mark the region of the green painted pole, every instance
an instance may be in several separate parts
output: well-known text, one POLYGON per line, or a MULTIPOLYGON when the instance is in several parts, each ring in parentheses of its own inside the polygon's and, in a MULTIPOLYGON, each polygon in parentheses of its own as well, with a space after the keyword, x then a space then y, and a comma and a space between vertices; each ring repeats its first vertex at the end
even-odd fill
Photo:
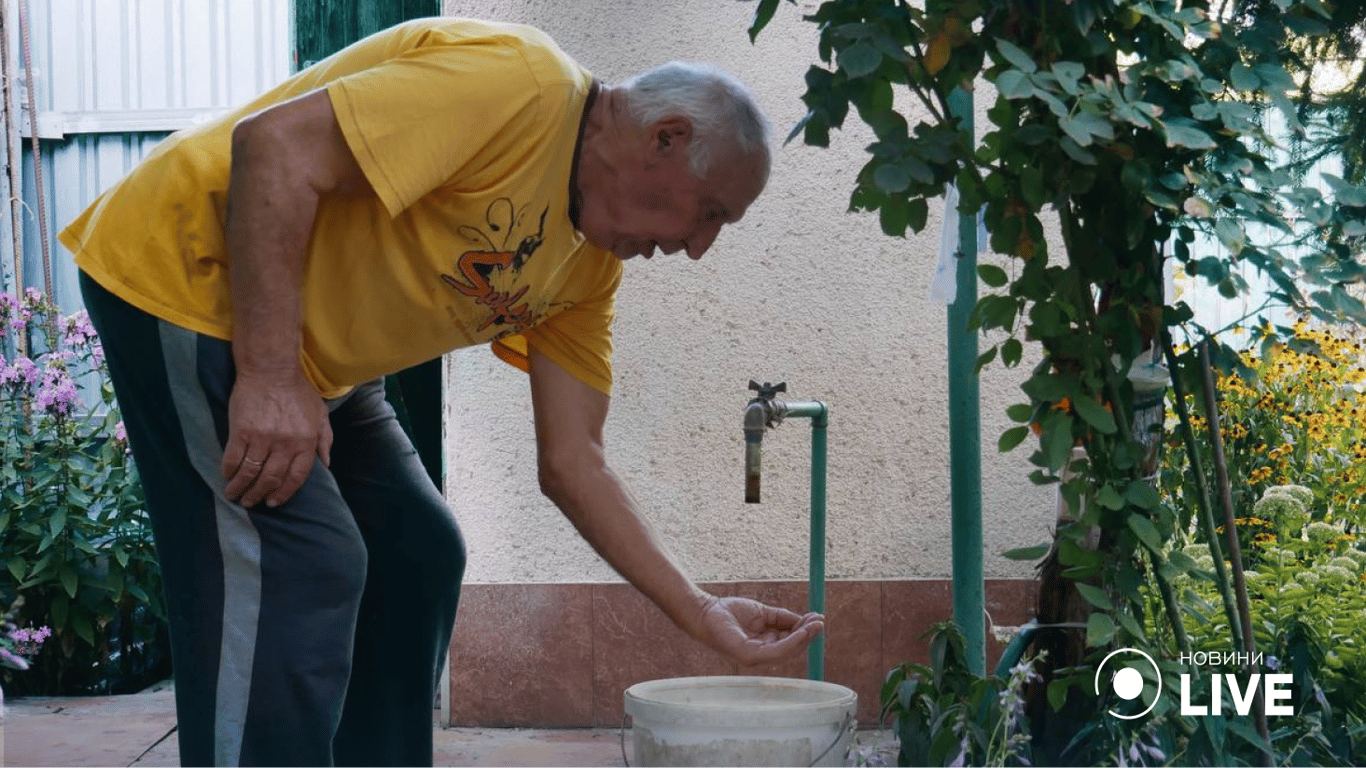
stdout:
MULTIPOLYGON (((825 587, 826 583, 826 535, 827 413, 823 406, 821 413, 812 420, 811 510, 811 561, 809 578, 811 583, 811 611, 824 614, 826 605, 825 587)), ((808 651, 808 679, 824 681, 825 633, 821 633, 811 644, 808 651)))
MULTIPOLYGON (((826 496, 828 407, 820 401, 786 403, 786 417, 808 417, 812 419, 812 429, 810 485, 809 612, 825 613, 826 551, 826 496)), ((808 647, 808 680, 824 680, 825 636, 823 632, 808 647)))
MULTIPOLYGON (((979 381, 975 370, 978 353, 978 340, 975 332, 969 329, 969 317, 977 299, 976 255, 978 250, 976 214, 962 215, 955 208, 945 212, 945 226, 957 225, 958 239, 955 300, 948 308, 949 423, 950 433, 953 619, 964 635, 968 666, 977 675, 985 674, 984 580, 981 502, 981 455, 979 381)), ((950 109, 971 146, 975 144, 973 95, 959 87, 950 96, 950 109)))

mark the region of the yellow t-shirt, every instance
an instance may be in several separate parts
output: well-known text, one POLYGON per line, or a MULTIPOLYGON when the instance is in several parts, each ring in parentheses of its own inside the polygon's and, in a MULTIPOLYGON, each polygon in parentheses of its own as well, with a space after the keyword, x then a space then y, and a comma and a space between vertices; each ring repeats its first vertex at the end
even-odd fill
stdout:
POLYGON ((159 145, 135 171, 104 194, 60 234, 81 269, 116 295, 149 313, 200 333, 231 340, 232 322, 224 228, 233 126, 244 116, 281 101, 325 87, 343 134, 376 194, 372 196, 323 196, 304 263, 302 369, 323 396, 336 397, 359 383, 432 358, 455 348, 490 342, 501 358, 525 370, 528 343, 600 392, 610 392, 613 298, 621 276, 620 260, 587 243, 568 218, 570 173, 582 113, 593 79, 540 31, 522 26, 443 18, 408 22, 372 36, 305 70, 221 120, 174 134, 159 145))

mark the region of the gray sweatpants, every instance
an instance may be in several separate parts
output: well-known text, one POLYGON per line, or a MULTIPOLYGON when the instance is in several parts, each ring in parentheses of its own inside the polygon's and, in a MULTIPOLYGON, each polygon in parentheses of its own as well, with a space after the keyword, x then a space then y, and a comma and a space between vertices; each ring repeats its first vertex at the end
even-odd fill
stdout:
POLYGON ((454 518, 385 401, 382 380, 367 384, 329 404, 334 435, 330 469, 317 460, 301 491, 279 508, 245 508, 226 499, 220 463, 227 438, 227 407, 236 374, 229 344, 162 321, 120 300, 82 272, 81 285, 91 319, 100 336, 146 497, 165 585, 174 665, 181 762, 186 765, 431 765, 433 692, 448 649, 465 562, 464 543, 454 518))

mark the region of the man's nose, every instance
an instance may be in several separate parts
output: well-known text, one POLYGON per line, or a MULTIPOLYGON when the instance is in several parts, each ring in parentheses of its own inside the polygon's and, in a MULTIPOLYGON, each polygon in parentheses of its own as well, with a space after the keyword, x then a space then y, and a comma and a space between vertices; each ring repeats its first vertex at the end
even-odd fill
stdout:
POLYGON ((690 259, 697 260, 701 258, 714 242, 719 233, 721 226, 719 223, 712 226, 703 228, 685 241, 686 250, 690 259))

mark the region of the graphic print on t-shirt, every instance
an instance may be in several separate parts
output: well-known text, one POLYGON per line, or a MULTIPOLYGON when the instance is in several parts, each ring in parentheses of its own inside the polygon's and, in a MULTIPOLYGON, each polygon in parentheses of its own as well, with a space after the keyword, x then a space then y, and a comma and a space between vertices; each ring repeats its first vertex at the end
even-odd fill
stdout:
POLYGON ((458 231, 470 240, 487 244, 487 249, 465 251, 456 260, 456 276, 444 273, 440 276, 445 283, 458 292, 489 308, 489 313, 476 329, 481 332, 493 325, 509 326, 499 331, 499 336, 522 332, 536 323, 540 319, 527 302, 518 303, 530 286, 517 287, 523 267, 543 242, 544 227, 548 206, 540 213, 536 231, 523 235, 514 250, 508 248, 518 230, 526 231, 527 205, 518 211, 508 198, 499 198, 491 203, 486 212, 486 224, 492 236, 476 226, 462 225, 458 231))

